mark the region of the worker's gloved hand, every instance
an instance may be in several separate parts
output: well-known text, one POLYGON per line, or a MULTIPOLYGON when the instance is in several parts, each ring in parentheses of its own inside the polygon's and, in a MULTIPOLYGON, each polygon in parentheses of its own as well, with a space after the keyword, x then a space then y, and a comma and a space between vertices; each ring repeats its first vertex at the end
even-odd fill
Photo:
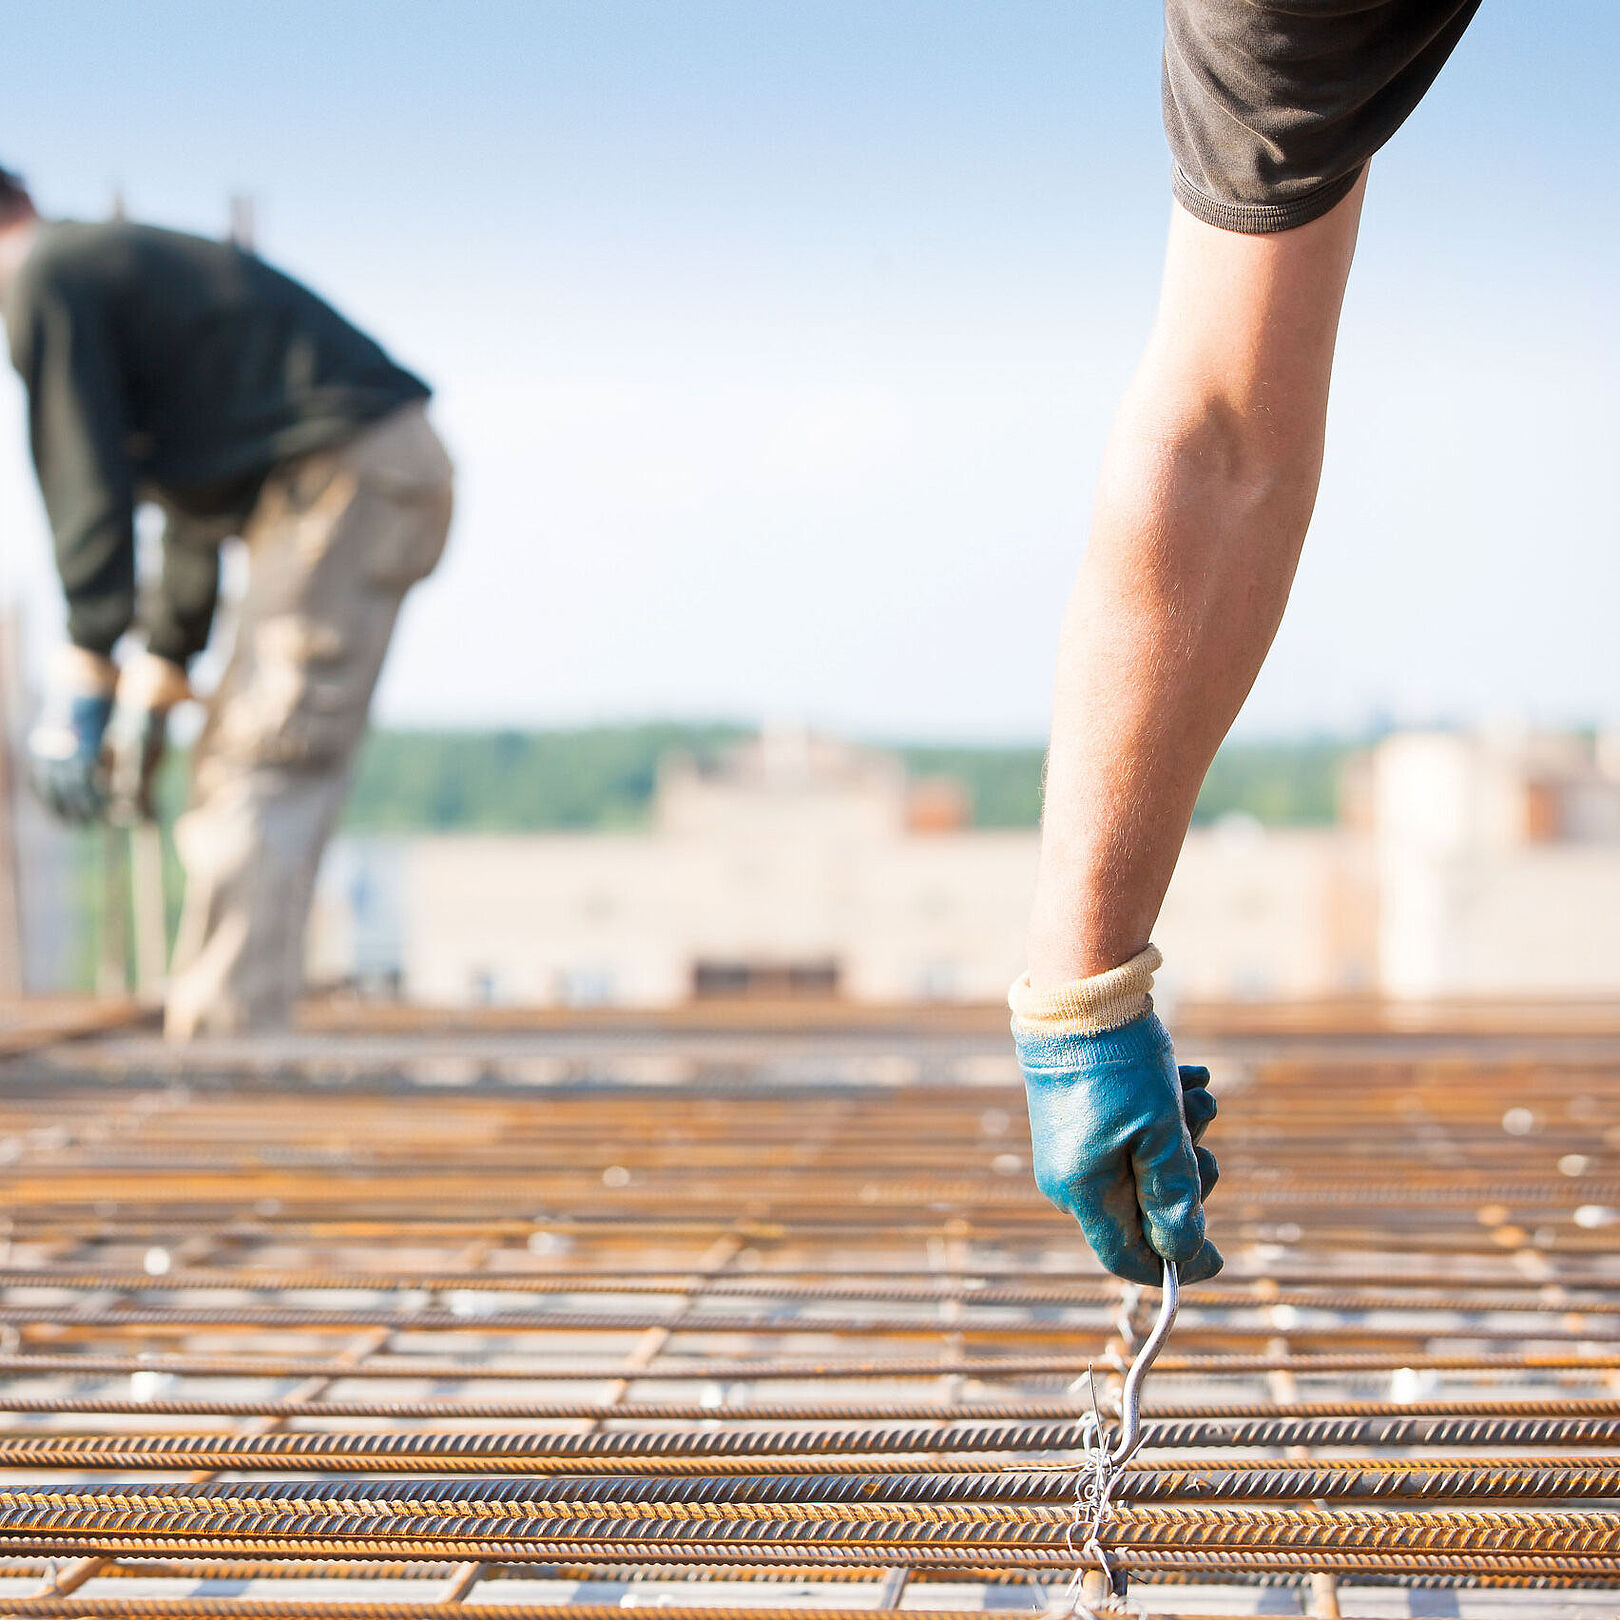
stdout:
POLYGON ((152 653, 143 653, 128 661, 119 677, 116 697, 106 734, 108 789, 112 816, 121 823, 153 819, 153 788, 165 752, 169 715, 175 706, 192 696, 184 668, 152 653))
POLYGON ((101 752, 112 709, 117 668, 107 659, 70 645, 58 648, 49 668, 41 711, 27 742, 30 776, 38 795, 52 812, 65 821, 83 824, 97 819, 106 810, 107 792, 101 752))
POLYGON ((1166 1258, 1178 1263, 1182 1283, 1203 1281, 1221 1270, 1222 1255, 1206 1238, 1202 1202, 1217 1181, 1215 1157, 1197 1144, 1217 1111, 1206 1068, 1177 1067, 1169 1034, 1152 1012, 1102 1035, 1044 1034, 1014 1025, 1017 1053, 1025 1076, 1037 1184, 1052 1203, 1075 1216, 1095 1253, 1109 1271, 1137 1283, 1158 1285, 1166 1258))

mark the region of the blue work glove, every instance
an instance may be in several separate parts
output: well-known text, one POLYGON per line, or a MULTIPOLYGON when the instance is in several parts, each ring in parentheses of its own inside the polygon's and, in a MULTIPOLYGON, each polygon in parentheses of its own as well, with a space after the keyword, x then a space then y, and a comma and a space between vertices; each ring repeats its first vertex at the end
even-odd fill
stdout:
POLYGON ((1177 1262, 1184 1284, 1209 1279, 1221 1269, 1222 1255, 1206 1238, 1202 1204, 1219 1176, 1214 1156, 1197 1144, 1217 1111, 1206 1068, 1177 1067, 1169 1034, 1153 1013, 1101 1035, 1047 1035, 1015 1023, 1017 1055, 1025 1077, 1037 1184, 1050 1201, 1076 1218, 1098 1259, 1114 1274, 1147 1286, 1161 1283, 1165 1258, 1177 1262))
POLYGON ((28 737, 27 750, 31 780, 41 799, 56 816, 68 822, 87 823, 102 816, 108 797, 101 752, 112 709, 113 665, 93 655, 69 646, 53 662, 38 720, 28 737))

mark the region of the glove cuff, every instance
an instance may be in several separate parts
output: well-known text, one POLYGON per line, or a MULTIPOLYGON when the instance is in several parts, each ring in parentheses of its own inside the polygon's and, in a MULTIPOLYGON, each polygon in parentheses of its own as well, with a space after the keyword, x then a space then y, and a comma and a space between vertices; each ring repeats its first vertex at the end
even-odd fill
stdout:
POLYGON ((69 643, 63 643, 54 649, 50 656, 47 672, 48 688, 66 697, 111 698, 119 680, 118 667, 107 657, 69 643))
POLYGON ((1054 1033, 1041 1024, 1021 1024, 1015 1020, 1013 1026, 1015 1053, 1027 1082, 1044 1075, 1072 1078, 1094 1073, 1114 1065, 1156 1065, 1168 1058, 1174 1049, 1168 1030, 1151 1011, 1122 1027, 1098 1034, 1054 1033))
POLYGON ((116 693, 119 706, 140 710, 165 711, 190 698, 192 694, 185 670, 176 662, 144 650, 129 660, 118 675, 116 693))
POLYGON ((1164 962, 1160 951, 1150 943, 1145 949, 1119 967, 1048 990, 1033 990, 1027 973, 1011 986, 1008 996, 1015 1034, 1024 1030, 1050 1037, 1099 1035, 1128 1025, 1151 1011, 1153 974, 1164 962))

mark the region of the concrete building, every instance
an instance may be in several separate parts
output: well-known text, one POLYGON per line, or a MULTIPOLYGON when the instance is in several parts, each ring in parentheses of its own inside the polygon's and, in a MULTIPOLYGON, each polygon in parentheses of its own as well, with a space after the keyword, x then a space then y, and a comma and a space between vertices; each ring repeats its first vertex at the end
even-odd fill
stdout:
POLYGON ((948 783, 910 781, 892 756, 794 732, 766 735, 709 769, 677 756, 661 772, 652 825, 639 832, 427 837, 348 844, 327 884, 313 966, 317 973, 341 977, 360 937, 371 933, 372 980, 379 978, 381 925, 352 900, 356 884, 378 897, 392 892, 398 984, 408 998, 432 1003, 607 1004, 667 1005, 706 995, 842 995, 861 1000, 988 999, 1003 994, 1027 914, 1035 846, 1033 833, 969 830, 961 792, 948 783))
MULTIPOLYGON (((675 757, 662 770, 651 824, 645 831, 351 840, 338 845, 324 877, 311 948, 311 973, 431 1004, 669 1005, 707 996, 841 996, 860 1001, 999 1000, 1020 969, 1038 843, 1034 830, 973 830, 961 792, 947 782, 910 780, 893 756, 802 733, 769 733, 709 767, 675 757)), ((1400 735, 1377 747, 1348 777, 1338 826, 1279 830, 1238 815, 1189 835, 1156 936, 1167 956, 1164 993, 1207 999, 1620 993, 1620 772, 1610 752, 1578 739, 1400 735)))
POLYGON ((1588 996, 1620 993, 1620 753, 1612 743, 1564 736, 1413 734, 1389 739, 1371 757, 1373 820, 1377 864, 1379 984, 1388 995, 1406 998, 1465 996, 1588 996))

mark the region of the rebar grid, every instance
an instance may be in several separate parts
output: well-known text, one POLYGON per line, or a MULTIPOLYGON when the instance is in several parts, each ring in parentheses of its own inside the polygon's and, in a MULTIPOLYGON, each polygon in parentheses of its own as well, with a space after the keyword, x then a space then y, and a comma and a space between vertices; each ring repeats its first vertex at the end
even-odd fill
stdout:
MULTIPOLYGON (((85 1046, 33 1051, 0 1070, 0 1160, 9 1183, 0 1272, 0 1546, 33 1593, 0 1596, 3 1615, 417 1615, 538 1613, 555 1605, 502 1601, 510 1580, 754 1581, 766 1607, 699 1609, 699 1614, 781 1616, 788 1581, 872 1581, 893 1610, 909 1580, 1061 1584, 1078 1561, 1072 1510, 1090 1434, 1074 1378, 1094 1365, 1106 1399, 1153 1307, 1106 1276, 1030 1186, 1021 1099, 1001 1047, 892 1038, 882 1056, 830 1030, 783 1045, 755 1029, 743 1058, 688 1053, 671 1085, 616 1078, 611 1040, 598 1060, 496 1062, 447 1078, 349 1060, 342 1075, 252 1053, 183 1080, 155 1045, 133 1071, 85 1046), (119 1594, 161 1569, 172 1579, 276 1580, 277 1598, 119 1594), (412 1581, 409 1601, 299 1596, 300 1583, 363 1576, 412 1581)), ((1608 1228, 1620 1222, 1620 1059, 1524 1057, 1525 1040, 1456 1055, 1254 1056, 1218 1079, 1223 1178, 1211 1216, 1231 1262, 1218 1282, 1191 1290, 1149 1387, 1147 1447, 1120 1479, 1105 1532, 1109 1559, 1146 1593, 1173 1579, 1453 1582, 1542 1589, 1620 1584, 1620 1266, 1608 1228)))

